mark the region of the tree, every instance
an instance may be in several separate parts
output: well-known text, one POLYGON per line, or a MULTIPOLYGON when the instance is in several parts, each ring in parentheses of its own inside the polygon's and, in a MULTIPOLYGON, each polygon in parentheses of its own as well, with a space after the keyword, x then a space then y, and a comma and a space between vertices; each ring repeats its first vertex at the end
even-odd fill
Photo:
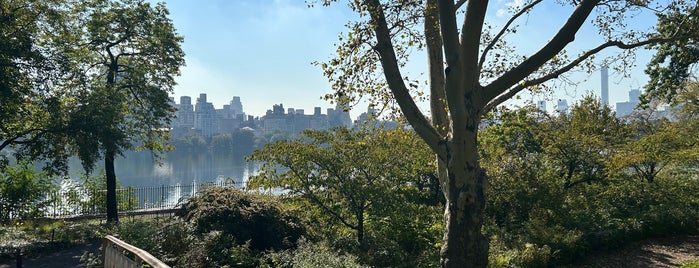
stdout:
MULTIPOLYGON (((62 15, 58 10, 66 4, 62 0, 48 1, 12 1, 0 1, 0 116, 0 152, 12 147, 16 158, 30 161, 40 159, 48 161, 46 167, 48 171, 66 170, 66 153, 63 146, 64 142, 58 134, 64 130, 65 115, 61 110, 60 94, 56 89, 65 74, 63 55, 52 53, 56 46, 44 39, 47 34, 60 26, 63 19, 62 15)), ((9 163, 6 154, 0 154, 0 172, 9 163)))
POLYGON ((40 216, 42 212, 41 210, 47 206, 49 202, 46 201, 44 194, 47 188, 54 188, 51 180, 46 174, 35 172, 31 166, 26 163, 22 163, 15 166, 8 167, 7 169, 0 172, 0 222, 5 222, 12 220, 23 219, 40 216))
MULTIPOLYGON (((646 71, 650 79, 645 87, 646 91, 642 97, 642 103, 646 105, 653 101, 658 101, 668 103, 675 103, 675 96, 682 91, 686 83, 696 80, 694 68, 699 59, 699 47, 697 47, 699 39, 699 35, 693 29, 699 26, 699 9, 695 6, 684 7, 680 6, 676 6, 665 14, 659 14, 658 29, 660 33, 669 35, 680 33, 689 37, 668 42, 652 45, 657 51, 647 66, 646 71)), ((688 3, 684 5, 692 5, 688 3)))
MULTIPOLYGON (((538 6, 551 3, 540 0, 530 1, 519 7, 515 7, 513 15, 499 31, 491 32, 493 25, 485 22, 488 1, 455 1, 451 0, 399 1, 364 0, 350 2, 349 6, 360 14, 360 20, 348 24, 351 32, 341 38, 337 57, 321 65, 332 83, 335 94, 328 96, 342 102, 350 102, 358 96, 369 95, 371 100, 396 105, 413 128, 437 156, 442 189, 446 198, 444 243, 441 251, 442 267, 483 267, 487 265, 488 239, 481 234, 487 177, 479 164, 477 138, 481 116, 525 89, 548 88, 548 83, 578 66, 592 63, 593 56, 606 48, 630 49, 680 38, 680 34, 646 34, 626 27, 629 12, 640 12, 651 8, 662 11, 668 5, 684 12, 694 7, 683 5, 684 1, 653 3, 646 1, 602 1, 598 0, 558 1, 564 5, 577 5, 552 38, 542 42, 539 50, 527 56, 517 56, 506 37, 522 34, 513 23, 538 6), (420 110, 414 99, 422 95, 418 83, 401 72, 414 48, 423 48, 427 51, 428 63, 431 121, 420 110), (592 15, 602 40, 598 46, 590 48, 571 58, 567 56, 565 48, 575 40, 575 35, 592 15), (463 16, 462 27, 457 26, 458 16, 463 16)), ((631 53, 620 53, 623 59, 631 53)))
POLYGON ((372 225, 376 228, 387 225, 410 225, 410 222, 398 221, 397 214, 405 213, 411 217, 417 217, 417 213, 406 213, 413 210, 411 204, 426 204, 431 197, 430 179, 435 180, 428 174, 434 171, 434 166, 424 165, 431 157, 430 152, 422 142, 408 131, 403 129, 383 130, 378 129, 360 130, 352 130, 344 128, 336 128, 329 131, 305 130, 301 138, 267 144, 263 149, 255 151, 248 159, 265 162, 258 175, 250 180, 248 187, 278 188, 304 200, 327 216, 327 221, 321 220, 320 222, 334 222, 352 231, 354 238, 362 250, 367 250, 367 236, 378 231, 367 228, 372 225), (393 154, 397 148, 404 148, 406 154, 393 154), (390 195, 396 198, 384 198, 390 195))
POLYGON ((563 181, 563 187, 567 189, 582 183, 590 183, 607 179, 609 170, 608 164, 615 155, 617 151, 628 139, 629 131, 625 125, 615 116, 610 107, 602 104, 600 100, 592 96, 588 96, 571 107, 570 113, 559 113, 557 117, 550 118, 542 123, 537 131, 542 140, 542 145, 549 161, 555 166, 563 181))
POLYGON ((128 149, 149 149, 157 153, 169 149, 165 142, 168 138, 166 129, 174 115, 168 96, 174 85, 174 76, 179 75, 179 69, 184 63, 184 54, 180 47, 183 38, 176 33, 164 3, 159 3, 154 6, 142 0, 95 0, 74 6, 72 24, 57 35, 70 37, 74 42, 63 48, 62 52, 71 57, 76 71, 69 89, 75 93, 71 105, 69 126, 73 147, 88 172, 97 159, 104 157, 107 189, 107 222, 118 222, 116 190, 115 157, 128 149))
MULTIPOLYGON (((632 176, 641 181, 653 183, 658 174, 669 167, 676 167, 688 164, 696 159, 697 153, 695 146, 697 140, 694 134, 697 129, 697 96, 699 88, 696 82, 688 82, 674 92, 672 100, 673 104, 669 107, 667 117, 661 117, 654 107, 638 111, 628 118, 628 124, 634 136, 621 148, 619 153, 613 159, 612 164, 615 168, 632 176)), ((656 99, 654 103, 660 103, 656 99)))

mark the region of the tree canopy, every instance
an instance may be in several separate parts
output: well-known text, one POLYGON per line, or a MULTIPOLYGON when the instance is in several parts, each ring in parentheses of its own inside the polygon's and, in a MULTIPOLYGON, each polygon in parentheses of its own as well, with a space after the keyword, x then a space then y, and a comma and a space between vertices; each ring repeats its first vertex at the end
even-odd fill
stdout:
POLYGON ((253 153, 249 159, 264 162, 259 174, 250 180, 247 187, 275 189, 308 204, 305 210, 317 211, 315 217, 320 229, 329 224, 339 230, 349 230, 362 252, 371 252, 387 246, 372 242, 384 236, 392 238, 393 243, 402 244, 392 255, 395 259, 408 249, 414 249, 415 252, 405 254, 405 258, 415 260, 423 247, 430 247, 431 243, 416 245, 409 241, 394 241, 403 234, 420 235, 426 239, 431 239, 428 233, 429 222, 420 220, 430 215, 428 206, 435 206, 440 201, 434 166, 429 164, 432 157, 428 149, 415 135, 404 129, 356 129, 336 128, 327 131, 307 130, 297 139, 280 141, 268 144, 253 153), (396 154, 396 149, 404 150, 406 153, 396 154))
POLYGON ((95 0, 72 6, 70 23, 55 38, 72 41, 60 47, 61 51, 70 57, 75 74, 66 89, 71 92, 69 127, 72 147, 83 163, 86 170, 90 170, 97 159, 104 158, 107 183, 107 212, 109 221, 117 221, 114 164, 115 157, 128 149, 149 149, 156 152, 167 150, 167 128, 175 113, 168 96, 173 90, 175 76, 179 75, 179 68, 184 65, 184 54, 180 46, 183 38, 177 34, 164 3, 152 4, 139 0, 95 0))
POLYGON ((27 158, 28 160, 43 159, 48 160, 46 167, 50 171, 58 171, 65 170, 65 158, 66 152, 63 146, 64 142, 59 134, 64 129, 65 115, 61 107, 60 94, 57 89, 67 74, 66 57, 55 52, 55 47, 46 38, 49 33, 59 28, 63 17, 59 10, 64 1, 17 1, 11 0, 0 2, 0 115, 0 170, 7 164, 6 149, 13 148, 14 156, 20 159, 27 158))
MULTIPOLYGON (((412 127, 437 156, 442 190, 447 200, 445 215, 446 226, 442 254, 442 267, 485 267, 487 263, 488 242, 481 232, 488 179, 479 162, 477 137, 482 116, 523 90, 536 90, 550 88, 570 71, 580 67, 594 68, 599 62, 594 61, 595 56, 605 49, 618 48, 616 55, 600 63, 618 62, 621 69, 631 63, 634 48, 678 40, 687 39, 687 32, 665 32, 631 27, 635 18, 641 18, 640 14, 669 14, 674 11, 687 15, 695 9, 695 5, 680 1, 607 1, 595 0, 546 2, 541 0, 528 1, 511 9, 511 17, 502 24, 486 21, 489 1, 456 1, 452 0, 398 1, 367 0, 363 1, 349 1, 349 6, 359 14, 359 20, 348 23, 349 33, 341 36, 336 57, 328 62, 320 64, 333 86, 335 93, 327 97, 343 102, 351 102, 362 96, 370 96, 370 100, 385 104, 395 104, 412 127), (537 18, 530 15, 547 6, 560 5, 562 14, 567 14, 550 38, 527 44, 538 48, 523 56, 515 47, 517 40, 512 38, 528 34, 519 30, 516 23, 537 18), (430 120, 415 102, 423 95, 419 81, 405 74, 405 66, 413 49, 424 49, 427 53, 428 90, 430 99, 430 120), (596 27, 598 44, 578 51, 568 51, 581 27, 589 21, 596 27)), ((540 18, 550 16, 539 12, 540 18)), ((327 0, 324 5, 335 1, 327 0)))

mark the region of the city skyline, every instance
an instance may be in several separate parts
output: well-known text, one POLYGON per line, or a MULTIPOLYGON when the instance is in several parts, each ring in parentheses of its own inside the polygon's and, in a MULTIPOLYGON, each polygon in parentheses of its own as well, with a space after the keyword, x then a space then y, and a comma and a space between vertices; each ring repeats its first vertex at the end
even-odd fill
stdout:
MULTIPOLYGON (((199 100, 204 94, 207 97, 203 101, 210 103, 215 110, 226 110, 230 108, 226 107, 232 107, 231 109, 243 112, 234 112, 234 114, 241 114, 239 113, 256 117, 261 117, 266 115, 273 110, 274 106, 280 104, 284 104, 284 102, 276 103, 273 104, 268 107, 263 114, 253 114, 247 113, 243 107, 243 99, 239 96, 231 96, 229 101, 221 100, 217 103, 224 103, 218 106, 208 97, 210 95, 206 92, 201 92, 197 95, 199 100), (232 102, 236 102, 239 106, 234 108, 232 102)), ((176 98, 175 96, 169 96, 172 102, 177 105, 181 105, 183 104, 191 106, 191 101, 193 96, 187 95, 182 95, 176 98), (189 100, 184 102, 183 103, 183 99, 189 100)), ((301 107, 292 105, 287 107, 287 109, 291 109, 305 111, 315 111, 318 107, 322 111, 326 111, 329 109, 335 109, 338 107, 326 106, 319 106, 307 107, 305 106, 301 107)), ((362 113, 366 113, 366 108, 362 110, 355 106, 355 111, 358 117, 362 113)), ((196 110, 192 105, 192 110, 196 110)))
MULTIPOLYGON (((282 0, 269 1, 245 0, 233 1, 215 0, 200 2, 171 0, 166 2, 176 28, 185 39, 183 45, 187 66, 182 69, 182 76, 178 77, 173 97, 178 98, 184 95, 195 96, 201 92, 207 92, 215 107, 220 107, 233 96, 240 96, 246 103, 246 113, 261 116, 274 104, 287 103, 299 108, 332 107, 330 103, 320 99, 323 95, 333 93, 319 66, 312 65, 313 61, 324 62, 334 56, 338 35, 349 32, 344 26, 348 20, 358 20, 357 14, 342 3, 336 3, 327 7, 308 8, 304 1, 282 0)), ((551 25, 560 25, 564 22, 562 17, 543 14, 570 13, 572 7, 543 2, 541 11, 535 11, 521 24, 522 30, 535 28, 532 35, 516 36, 517 52, 527 55, 537 50, 541 40, 549 39, 553 34, 551 25)), ((507 104, 518 104, 525 100, 535 103, 541 100, 552 101, 565 98, 572 102, 591 92, 596 94, 601 91, 599 69, 590 73, 576 72, 571 73, 573 84, 562 83, 552 92, 532 96, 528 93, 520 94, 520 100, 511 100, 507 104)), ((643 71, 652 53, 642 49, 637 55, 636 64, 627 70, 628 76, 609 68, 609 104, 626 100, 628 90, 640 88, 646 83, 647 77, 643 71)), ((496 27, 508 18, 508 7, 521 6, 521 1, 503 1, 491 1, 486 18, 496 27)), ((426 57, 422 51, 415 50, 410 62, 404 70, 406 74, 422 81, 426 81, 426 57)), ((586 49, 599 43, 598 32, 587 22, 579 34, 586 38, 577 38, 570 46, 571 50, 586 49)), ((363 102, 350 112, 353 119, 367 108, 363 102)), ((655 25, 656 17, 648 17, 646 25, 636 26, 643 29, 655 25)), ((612 49, 600 54, 600 58, 618 52, 612 49)), ((423 102, 419 106, 427 113, 429 105, 423 102)))

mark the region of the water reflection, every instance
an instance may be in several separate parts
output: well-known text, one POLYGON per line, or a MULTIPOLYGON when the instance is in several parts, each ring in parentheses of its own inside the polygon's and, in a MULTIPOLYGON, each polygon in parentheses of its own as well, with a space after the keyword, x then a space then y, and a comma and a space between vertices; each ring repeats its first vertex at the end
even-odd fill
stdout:
MULTIPOLYGON (((190 184, 194 182, 200 182, 215 181, 217 177, 232 177, 236 183, 242 183, 257 171, 257 164, 245 162, 245 155, 232 153, 202 152, 183 152, 173 151, 163 155, 160 164, 156 162, 150 152, 129 152, 115 160, 116 174, 122 186, 130 186, 139 187, 184 184, 190 184)), ((79 177, 82 173, 82 168, 78 160, 74 159, 70 161, 70 173, 72 177, 79 177)), ((94 175, 103 172, 103 162, 96 165, 94 175)))

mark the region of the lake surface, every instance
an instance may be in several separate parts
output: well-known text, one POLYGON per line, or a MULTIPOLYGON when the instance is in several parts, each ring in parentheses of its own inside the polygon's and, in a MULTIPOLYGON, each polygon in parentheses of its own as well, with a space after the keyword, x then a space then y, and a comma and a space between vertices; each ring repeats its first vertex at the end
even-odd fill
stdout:
MULTIPOLYGON (((160 164, 156 162, 150 152, 127 152, 124 157, 118 157, 115 161, 115 173, 122 186, 129 186, 140 187, 185 184, 190 184, 195 181, 200 182, 214 181, 220 177, 232 177, 236 183, 244 183, 250 175, 254 175, 258 168, 258 164, 245 162, 245 155, 229 153, 201 152, 183 152, 173 151, 163 155, 160 164)), ((83 174, 82 167, 77 159, 71 159, 70 164, 70 176, 77 179, 83 174)), ((98 175, 104 172, 103 159, 95 167, 94 175, 98 175)))

